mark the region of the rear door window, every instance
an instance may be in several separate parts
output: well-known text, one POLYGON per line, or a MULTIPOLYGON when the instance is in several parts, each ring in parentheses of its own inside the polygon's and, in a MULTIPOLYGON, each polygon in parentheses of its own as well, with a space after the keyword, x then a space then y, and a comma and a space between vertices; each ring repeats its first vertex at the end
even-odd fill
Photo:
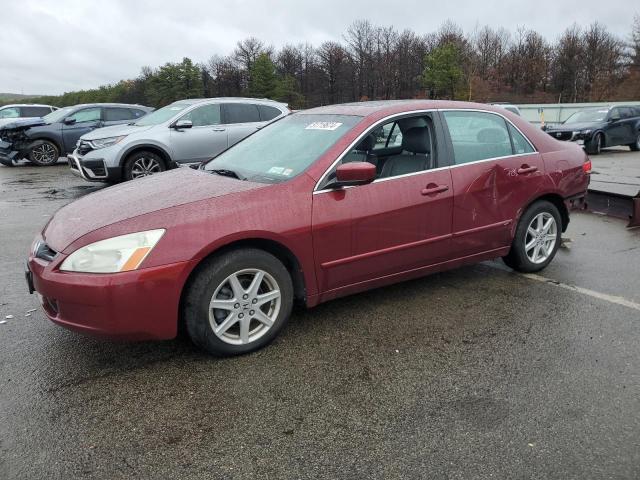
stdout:
POLYGON ((130 109, 126 108, 114 107, 109 107, 105 109, 105 121, 121 121, 130 120, 135 117, 133 117, 130 109))
POLYGON ((449 132, 454 152, 455 164, 464 164, 488 159, 508 156, 512 155, 512 149, 510 137, 506 122, 501 116, 491 113, 459 110, 461 111, 447 111, 443 112, 449 132))
POLYGON ((25 107, 21 107, 23 117, 41 117, 51 113, 51 109, 49 107, 27 106, 25 107))
POLYGON ((277 117, 283 113, 277 108, 265 105, 258 105, 259 112, 261 121, 268 121, 273 119, 277 117))
POLYGON ((228 104, 224 104, 224 123, 228 124, 247 123, 260 122, 260 115, 257 107, 255 104, 237 103, 232 103, 228 104))

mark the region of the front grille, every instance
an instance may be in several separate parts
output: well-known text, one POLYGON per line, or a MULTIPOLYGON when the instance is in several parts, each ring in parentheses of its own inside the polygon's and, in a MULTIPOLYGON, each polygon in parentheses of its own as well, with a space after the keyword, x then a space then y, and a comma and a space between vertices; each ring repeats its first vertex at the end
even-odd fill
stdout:
POLYGON ((84 156, 88 153, 93 150, 93 148, 90 144, 90 143, 85 141, 81 141, 77 149, 79 154, 84 156))
POLYGON ((552 132, 548 132, 552 137, 558 140, 565 141, 569 141, 571 140, 573 136, 573 132, 571 131, 554 131, 552 132))
POLYGON ((43 242, 39 242, 35 247, 35 257, 48 261, 52 261, 58 253, 52 249, 47 245, 43 242))

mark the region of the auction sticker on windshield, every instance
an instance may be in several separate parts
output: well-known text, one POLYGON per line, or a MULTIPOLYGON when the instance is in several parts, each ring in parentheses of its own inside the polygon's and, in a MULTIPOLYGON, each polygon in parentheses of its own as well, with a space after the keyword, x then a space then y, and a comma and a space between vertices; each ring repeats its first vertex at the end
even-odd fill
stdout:
POLYGON ((310 124, 304 129, 311 130, 328 130, 332 131, 337 129, 338 128, 343 124, 339 122, 314 122, 310 124))

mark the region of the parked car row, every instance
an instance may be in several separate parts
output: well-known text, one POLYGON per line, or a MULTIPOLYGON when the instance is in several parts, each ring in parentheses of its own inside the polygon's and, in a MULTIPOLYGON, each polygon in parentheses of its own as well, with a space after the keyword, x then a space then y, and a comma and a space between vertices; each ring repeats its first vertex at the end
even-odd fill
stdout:
POLYGON ((19 118, 0 126, 0 163, 10 166, 16 161, 25 158, 34 164, 42 166, 57 163, 60 156, 66 155, 74 150, 81 136, 93 130, 108 126, 131 122, 141 118, 154 109, 139 105, 108 103, 98 104, 84 104, 58 109, 40 118, 19 118))
POLYGON ((158 145, 185 143, 183 151, 173 146, 165 153, 173 160, 198 161, 215 147, 225 151, 196 169, 182 168, 138 180, 134 188, 126 184, 99 190, 59 209, 32 244, 25 273, 30 293, 38 292, 46 315, 55 323, 80 332, 123 339, 172 339, 183 326, 195 344, 217 356, 248 353, 272 341, 288 321, 294 302, 311 307, 331 299, 499 256, 517 271, 534 272, 546 267, 555 255, 568 224, 570 206, 584 202, 591 164, 584 150, 568 142, 560 142, 503 108, 462 102, 410 101, 384 101, 327 106, 286 115, 285 107, 264 101, 220 99, 216 100, 176 102, 125 127, 111 127, 81 139, 94 144, 89 151, 75 158, 82 170, 91 152, 100 160, 107 158, 126 159, 129 146, 145 138, 154 138, 158 145), (198 127, 206 138, 220 134, 226 138, 205 154, 189 146, 200 141, 198 127), (283 117, 256 131, 261 126, 276 114, 283 117), (98 141, 112 145, 95 148, 98 141))

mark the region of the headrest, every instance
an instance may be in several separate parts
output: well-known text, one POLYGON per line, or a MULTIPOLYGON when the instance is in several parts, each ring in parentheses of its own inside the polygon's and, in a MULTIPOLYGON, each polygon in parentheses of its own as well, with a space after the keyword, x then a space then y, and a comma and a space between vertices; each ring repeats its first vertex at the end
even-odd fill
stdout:
POLYGON ((367 152, 371 150, 375 147, 376 139, 375 134, 371 134, 361 140, 361 142, 357 145, 356 150, 362 151, 366 151, 367 152))
POLYGON ((497 128, 485 128, 478 131, 477 138, 478 142, 483 143, 489 143, 493 144, 500 143, 504 143, 509 141, 507 137, 506 133, 503 129, 497 128))
POLYGON ((402 146, 404 150, 414 153, 423 154, 429 154, 431 149, 431 140, 429 131, 427 127, 413 127, 404 132, 403 131, 402 146))

